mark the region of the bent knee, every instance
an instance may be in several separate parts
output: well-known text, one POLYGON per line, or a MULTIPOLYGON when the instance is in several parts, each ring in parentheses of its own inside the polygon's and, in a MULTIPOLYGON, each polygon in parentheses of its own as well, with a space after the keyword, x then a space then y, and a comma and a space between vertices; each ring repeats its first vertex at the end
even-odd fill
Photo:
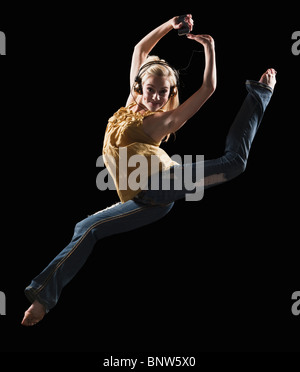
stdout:
POLYGON ((175 203, 174 202, 170 202, 172 203, 164 204, 160 205, 160 208, 162 208, 161 215, 162 213, 162 217, 164 217, 167 213, 171 212, 170 211, 173 207, 175 203))
POLYGON ((235 166, 236 171, 238 174, 239 175, 243 173, 244 172, 245 172, 247 164, 247 160, 241 159, 237 162, 239 163, 235 166))
POLYGON ((229 180, 236 178, 244 172, 245 172, 247 164, 247 160, 244 159, 239 156, 236 157, 230 161, 230 166, 227 172, 226 173, 226 179, 229 180))
POLYGON ((90 216, 79 222, 75 225, 74 232, 74 236, 81 236, 87 232, 91 228, 92 224, 90 221, 90 216))

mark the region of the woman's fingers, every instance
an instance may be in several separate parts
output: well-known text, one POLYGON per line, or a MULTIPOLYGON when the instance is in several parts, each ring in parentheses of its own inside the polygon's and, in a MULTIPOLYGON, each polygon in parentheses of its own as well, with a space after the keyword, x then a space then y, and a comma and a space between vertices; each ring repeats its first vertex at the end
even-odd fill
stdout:
POLYGON ((195 39, 195 35, 190 33, 185 35, 187 36, 185 37, 188 37, 190 39, 195 39))
POLYGON ((180 29, 183 25, 183 22, 178 23, 174 28, 176 29, 180 29))
POLYGON ((191 31, 192 31, 194 23, 193 18, 192 20, 192 15, 190 14, 188 14, 185 19, 186 24, 187 23, 190 30, 191 31))
POLYGON ((198 35, 195 35, 190 33, 186 35, 187 37, 187 38, 195 40, 203 45, 213 44, 214 43, 214 39, 209 35, 202 34, 198 35))

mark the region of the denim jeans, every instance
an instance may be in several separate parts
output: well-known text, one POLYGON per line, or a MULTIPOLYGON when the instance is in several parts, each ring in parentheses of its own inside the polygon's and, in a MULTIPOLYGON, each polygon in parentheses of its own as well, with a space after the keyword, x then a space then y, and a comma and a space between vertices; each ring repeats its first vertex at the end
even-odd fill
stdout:
MULTIPOLYGON (((165 216, 171 209, 175 201, 185 197, 187 193, 192 193, 196 191, 186 189, 183 184, 180 190, 174 188, 171 181, 169 190, 158 189, 141 191, 135 198, 124 203, 118 203, 91 216, 76 224, 72 240, 32 282, 25 290, 25 294, 30 302, 37 300, 45 306, 47 312, 55 306, 61 294, 62 289, 68 284, 84 264, 91 253, 96 242, 105 237, 132 230, 154 222, 165 216)), ((273 92, 269 86, 252 80, 246 80, 246 87, 248 94, 227 135, 224 155, 218 159, 203 161, 201 165, 204 169, 204 179, 197 179, 197 163, 180 165, 180 170, 183 174, 187 169, 192 170, 195 182, 202 182, 204 189, 227 181, 241 174, 245 169, 251 145, 273 92)), ((169 174, 175 171, 174 168, 169 174)))

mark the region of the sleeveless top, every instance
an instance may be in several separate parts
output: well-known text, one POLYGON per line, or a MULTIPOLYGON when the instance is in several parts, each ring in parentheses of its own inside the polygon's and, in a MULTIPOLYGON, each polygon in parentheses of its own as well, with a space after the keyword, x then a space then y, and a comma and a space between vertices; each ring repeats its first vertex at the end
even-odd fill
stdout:
POLYGON ((162 142, 156 142, 148 135, 143 131, 143 122, 144 118, 154 114, 156 112, 147 111, 143 114, 139 112, 132 112, 131 108, 137 103, 133 103, 126 107, 122 107, 109 119, 105 134, 103 146, 103 156, 104 162, 108 171, 112 177, 116 187, 117 192, 122 203, 132 199, 142 190, 147 188, 149 177, 162 171, 164 171, 177 164, 170 158, 166 152, 159 147, 162 142))

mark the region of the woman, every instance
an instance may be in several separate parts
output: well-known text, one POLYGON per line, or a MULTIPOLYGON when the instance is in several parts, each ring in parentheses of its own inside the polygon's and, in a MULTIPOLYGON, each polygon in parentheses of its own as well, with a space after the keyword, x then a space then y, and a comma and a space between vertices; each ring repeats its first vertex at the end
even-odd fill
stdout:
MULTIPOLYGON (((135 170, 134 162, 129 166, 129 160, 138 155, 148 160, 155 155, 159 161, 159 176, 169 171, 170 180, 174 180, 175 170, 183 173, 189 168, 195 176, 198 163, 181 166, 171 160, 159 146, 162 140, 178 130, 197 112, 216 89, 216 71, 214 41, 211 36, 187 34, 187 38, 203 45, 205 54, 205 67, 202 86, 180 106, 178 98, 178 78, 175 71, 170 65, 156 57, 148 57, 150 52, 159 40, 171 30, 181 28, 183 24, 178 22, 178 17, 174 17, 151 32, 137 44, 134 50, 130 74, 130 85, 131 91, 125 108, 119 109, 109 121, 106 130, 103 149, 106 165, 114 179, 121 202, 113 206, 88 217, 76 225, 72 241, 48 266, 44 271, 37 276, 25 290, 25 294, 32 304, 25 313, 22 324, 26 326, 34 325, 42 319, 47 312, 55 306, 63 288, 76 274, 86 261, 97 241, 107 236, 135 229, 160 219, 168 213, 176 200, 182 198, 189 192, 194 192, 183 187, 177 188, 171 181, 168 191, 160 187, 152 188, 150 182, 148 191, 141 183, 129 185, 135 170), (126 149, 126 163, 122 157, 126 149)), ((204 178, 195 180, 209 187, 225 182, 244 172, 252 142, 273 92, 276 81, 274 69, 268 69, 258 81, 246 81, 248 94, 228 133, 224 155, 217 159, 204 161, 204 178)), ((145 170, 148 181, 154 173, 149 161, 145 170)), ((191 31, 194 23, 190 14, 185 19, 191 31)))

